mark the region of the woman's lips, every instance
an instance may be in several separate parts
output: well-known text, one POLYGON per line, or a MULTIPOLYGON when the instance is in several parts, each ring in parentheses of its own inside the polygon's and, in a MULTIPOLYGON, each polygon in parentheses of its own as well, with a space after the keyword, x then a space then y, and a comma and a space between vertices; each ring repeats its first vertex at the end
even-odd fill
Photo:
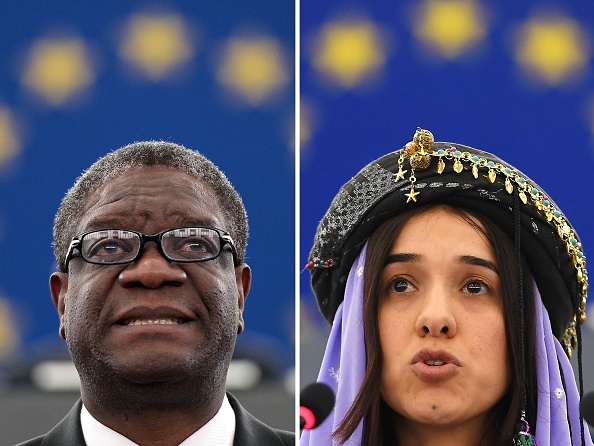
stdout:
POLYGON ((411 366, 413 370, 419 378, 427 380, 445 380, 455 375, 461 366, 459 360, 451 354, 443 350, 434 350, 424 349, 416 353, 411 362, 411 366))

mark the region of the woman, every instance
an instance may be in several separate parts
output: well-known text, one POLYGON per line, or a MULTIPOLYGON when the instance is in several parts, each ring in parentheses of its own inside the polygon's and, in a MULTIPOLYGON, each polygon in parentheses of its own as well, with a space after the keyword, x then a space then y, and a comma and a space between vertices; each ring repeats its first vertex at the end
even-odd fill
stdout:
POLYGON ((435 143, 429 131, 419 129, 410 144, 371 163, 341 189, 319 226, 308 266, 312 273, 312 285, 322 313, 333 324, 319 379, 335 389, 337 403, 327 422, 302 436, 301 445, 457 444, 504 445, 516 444, 565 445, 592 444, 579 412, 579 394, 568 357, 576 346, 581 378, 581 334, 588 283, 585 259, 577 234, 551 199, 531 179, 491 154, 457 144, 435 143))

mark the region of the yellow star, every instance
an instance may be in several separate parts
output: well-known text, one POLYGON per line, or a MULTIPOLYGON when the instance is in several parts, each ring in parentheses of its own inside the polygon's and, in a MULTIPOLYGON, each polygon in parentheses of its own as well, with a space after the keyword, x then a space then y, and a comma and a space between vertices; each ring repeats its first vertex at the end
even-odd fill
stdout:
POLYGON ((32 46, 21 82, 28 88, 40 95, 53 106, 59 106, 71 99, 78 93, 88 87, 94 80, 94 74, 91 67, 88 52, 83 41, 77 38, 62 38, 58 39, 43 39, 36 42, 32 46))
POLYGON ((281 45, 277 40, 270 37, 236 37, 229 40, 225 48, 217 76, 220 83, 230 88, 244 100, 253 105, 258 105, 269 99, 289 82, 289 75, 284 62, 284 57, 281 45))
POLYGON ((398 181, 404 179, 404 174, 407 173, 407 170, 403 170, 402 167, 399 167, 399 171, 395 174, 396 176, 396 181, 398 181))
POLYGON ((374 74, 386 63, 386 50, 379 29, 370 21, 360 18, 350 18, 328 22, 318 34, 316 48, 314 49, 313 64, 321 72, 328 76, 344 88, 352 88, 363 82, 374 74))
POLYGON ((420 192, 415 192, 414 187, 415 186, 411 186, 410 192, 404 195, 408 197, 407 202, 413 201, 416 202, 417 200, 416 196, 419 195, 420 192))
POLYGON ((126 28, 124 40, 119 50, 119 54, 123 59, 139 68, 146 76, 154 81, 162 80, 176 68, 193 57, 194 51, 188 33, 186 25, 183 18, 175 14, 156 15, 138 14, 131 17, 126 28))
POLYGON ((414 26, 414 34, 427 46, 442 56, 449 59, 455 59, 482 41, 486 35, 487 25, 484 13, 480 4, 473 0, 427 0, 420 5, 414 26))
POLYGON ((582 70, 588 62, 589 57, 585 34, 577 23, 572 19, 557 15, 538 15, 526 22, 519 30, 515 56, 516 60, 524 69, 533 74, 549 85, 556 85, 561 83, 582 70))
POLYGON ((7 107, 0 106, 0 166, 15 156, 20 150, 20 143, 15 126, 14 120, 10 111, 7 107))

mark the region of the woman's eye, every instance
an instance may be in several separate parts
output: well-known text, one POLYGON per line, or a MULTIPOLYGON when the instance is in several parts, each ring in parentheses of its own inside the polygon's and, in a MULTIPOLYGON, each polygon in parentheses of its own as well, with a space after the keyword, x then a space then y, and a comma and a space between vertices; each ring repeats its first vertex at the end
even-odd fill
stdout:
POLYGON ((482 291, 486 291, 486 287, 487 288, 485 284, 479 281, 470 281, 465 287, 465 288, 469 293, 474 294, 478 294, 482 292, 482 291))
POLYGON ((399 293, 403 293, 412 290, 412 285, 410 284, 408 280, 401 278, 397 278, 392 282, 390 286, 391 290, 392 290, 399 293))

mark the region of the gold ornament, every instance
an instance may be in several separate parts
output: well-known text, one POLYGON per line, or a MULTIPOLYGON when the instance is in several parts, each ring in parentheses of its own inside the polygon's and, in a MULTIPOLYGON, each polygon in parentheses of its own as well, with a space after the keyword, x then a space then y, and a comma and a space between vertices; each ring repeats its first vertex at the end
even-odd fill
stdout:
POLYGON ((506 177, 505 184, 506 191, 510 194, 514 193, 513 192, 513 186, 509 178, 510 177, 506 177))
POLYGON ((420 151, 420 147, 414 142, 411 141, 406 144, 403 149, 406 157, 409 158, 415 154, 420 151))
POLYGON ((422 153, 431 149, 434 143, 434 138, 433 134, 429 131, 418 127, 413 138, 413 142, 417 144, 417 145, 421 147, 422 153))
POLYGON ((437 167, 436 172, 439 174, 443 173, 443 172, 445 168, 445 163, 441 157, 440 158, 437 167))
POLYGON ((431 155, 427 154, 416 153, 410 157, 410 164, 413 169, 422 170, 423 170, 427 169, 430 164, 431 160, 431 155))
POLYGON ((416 196, 419 195, 419 192, 415 192, 414 187, 415 186, 411 186, 410 192, 404 195, 408 197, 407 202, 413 201, 416 202, 417 200, 416 196))
POLYGON ((396 181, 398 181, 404 179, 404 175, 407 171, 408 170, 403 170, 401 166, 399 166, 399 170, 396 175, 396 181))

